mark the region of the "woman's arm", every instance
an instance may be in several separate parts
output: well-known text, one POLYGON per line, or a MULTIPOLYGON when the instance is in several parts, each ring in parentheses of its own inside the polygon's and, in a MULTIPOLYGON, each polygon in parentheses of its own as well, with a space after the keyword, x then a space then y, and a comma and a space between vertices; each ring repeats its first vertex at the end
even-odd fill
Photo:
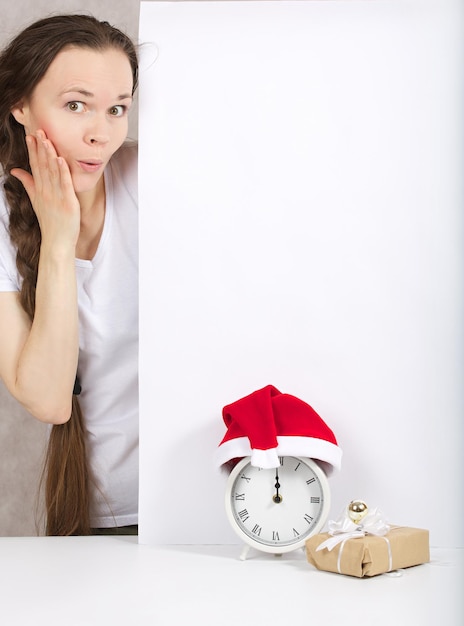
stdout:
POLYGON ((0 375, 12 395, 33 415, 39 420, 50 423, 63 423, 70 418, 72 394, 77 367, 78 353, 78 313, 75 268, 75 249, 80 227, 80 209, 68 168, 63 159, 58 158, 52 145, 39 130, 37 137, 27 137, 32 176, 23 170, 13 170, 13 174, 22 182, 30 198, 40 226, 42 238, 38 271, 35 312, 32 324, 21 306, 18 293, 0 293, 0 375))
MULTIPOLYGON (((77 357, 78 353, 76 309, 71 306, 72 294, 68 299, 67 307, 59 296, 63 293, 57 283, 52 287, 52 281, 44 278, 41 288, 37 287, 37 297, 36 312, 32 326, 19 301, 19 294, 15 292, 0 293, 0 375, 9 391, 32 415, 41 421, 54 424, 63 423, 70 418, 72 393, 77 367, 77 357)), ((51 280, 53 271, 45 272, 39 271, 39 280, 46 272, 51 280)))

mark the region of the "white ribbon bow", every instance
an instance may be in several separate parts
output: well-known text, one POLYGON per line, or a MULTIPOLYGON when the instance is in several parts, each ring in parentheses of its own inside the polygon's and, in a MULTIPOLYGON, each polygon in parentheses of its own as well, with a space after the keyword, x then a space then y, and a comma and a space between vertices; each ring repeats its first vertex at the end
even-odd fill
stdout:
POLYGON ((383 513, 376 508, 369 511, 358 525, 350 519, 346 510, 344 512, 337 521, 330 520, 328 523, 329 534, 333 536, 326 540, 317 547, 316 552, 326 548, 330 551, 340 543, 346 540, 359 538, 367 535, 384 536, 389 532, 390 528, 385 519, 383 513))

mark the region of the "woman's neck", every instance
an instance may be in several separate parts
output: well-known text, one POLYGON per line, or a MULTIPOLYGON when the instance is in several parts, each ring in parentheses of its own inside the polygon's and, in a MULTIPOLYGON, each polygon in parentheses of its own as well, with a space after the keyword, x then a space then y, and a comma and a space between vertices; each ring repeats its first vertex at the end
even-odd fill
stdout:
POLYGON ((81 259, 92 259, 96 253, 103 229, 105 214, 105 189, 103 177, 99 184, 94 190, 77 195, 81 208, 80 233, 76 248, 76 256, 81 259))

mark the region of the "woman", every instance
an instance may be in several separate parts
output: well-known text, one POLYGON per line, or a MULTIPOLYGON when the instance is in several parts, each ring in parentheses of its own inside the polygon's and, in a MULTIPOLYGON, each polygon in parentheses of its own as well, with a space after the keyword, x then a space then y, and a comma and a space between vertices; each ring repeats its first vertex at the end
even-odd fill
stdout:
POLYGON ((0 375, 10 393, 37 419, 52 424, 46 462, 46 493, 47 535, 62 535, 110 532, 110 527, 131 533, 137 524, 138 446, 137 348, 138 339, 136 147, 127 145, 128 114, 137 84, 138 68, 136 51, 128 37, 105 22, 83 15, 63 15, 40 20, 21 32, 0 55, 0 164, 3 176, 0 189, 0 375))

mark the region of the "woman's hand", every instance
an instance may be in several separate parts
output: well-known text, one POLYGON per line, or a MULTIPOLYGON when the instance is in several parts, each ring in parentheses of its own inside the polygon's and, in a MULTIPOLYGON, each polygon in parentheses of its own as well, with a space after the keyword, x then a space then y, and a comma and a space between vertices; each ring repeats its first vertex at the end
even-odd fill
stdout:
POLYGON ((64 158, 58 156, 52 143, 46 136, 44 131, 38 130, 35 136, 27 134, 26 139, 32 175, 24 170, 16 168, 11 171, 12 175, 21 181, 29 197, 40 226, 42 238, 42 243, 53 248, 58 245, 71 245, 75 248, 79 236, 80 226, 80 206, 74 190, 71 174, 68 166, 64 158))

